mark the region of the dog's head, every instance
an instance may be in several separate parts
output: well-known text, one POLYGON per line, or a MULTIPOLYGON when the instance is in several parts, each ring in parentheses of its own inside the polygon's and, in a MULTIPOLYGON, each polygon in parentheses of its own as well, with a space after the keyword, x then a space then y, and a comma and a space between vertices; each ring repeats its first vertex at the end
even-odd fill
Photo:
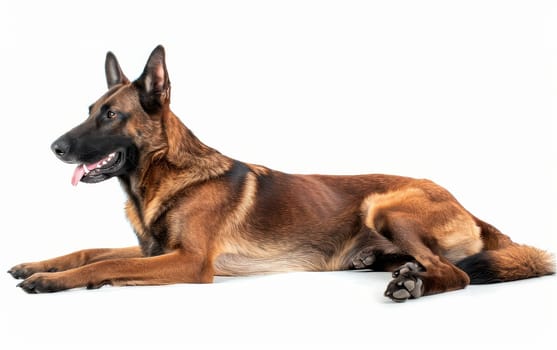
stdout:
POLYGON ((51 149, 59 159, 67 163, 78 164, 72 176, 72 184, 76 186, 79 181, 90 183, 100 182, 115 176, 124 176, 136 170, 140 161, 140 154, 155 154, 166 146, 162 116, 169 110, 170 96, 170 86, 165 61, 165 53, 162 46, 158 46, 151 54, 142 74, 137 80, 130 82, 123 73, 115 56, 111 52, 107 53, 105 67, 108 91, 89 107, 89 116, 84 122, 60 137, 52 144, 51 149))

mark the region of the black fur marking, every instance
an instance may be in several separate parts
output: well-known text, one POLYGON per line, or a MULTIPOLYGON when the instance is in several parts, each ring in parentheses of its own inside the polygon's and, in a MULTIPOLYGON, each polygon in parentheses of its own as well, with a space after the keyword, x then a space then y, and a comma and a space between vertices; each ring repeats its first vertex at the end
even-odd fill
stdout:
POLYGON ((401 266, 409 262, 415 261, 415 259, 411 256, 400 253, 401 254, 386 254, 380 251, 374 251, 375 260, 370 267, 371 270, 376 271, 388 271, 394 266, 401 266))
POLYGON ((244 163, 235 160, 232 166, 224 175, 230 182, 232 188, 241 188, 245 181, 247 175, 250 171, 249 167, 244 163))
MULTIPOLYGON (((118 130, 109 130, 110 128, 102 128, 98 126, 95 119, 89 119, 60 137, 53 143, 51 147, 53 151, 59 159, 67 163, 93 163, 100 160, 116 150, 122 149, 134 156, 133 153, 138 150, 131 149, 135 147, 131 138, 121 135, 118 130)), ((128 159, 131 156, 127 154, 128 159)), ((113 176, 120 174, 111 174, 113 176)))
POLYGON ((382 228, 380 232, 378 233, 381 235, 389 241, 392 242, 393 240, 393 235, 391 231, 388 226, 383 228, 382 228))
POLYGON ((140 241, 140 245, 144 256, 150 257, 155 256, 162 255, 164 252, 164 250, 160 243, 152 237, 150 237, 146 240, 142 241, 140 241))
POLYGON ((467 273, 471 280, 471 284, 485 284, 502 282, 497 273, 495 267, 488 251, 484 251, 466 258, 457 263, 456 266, 467 273))
POLYGON ((130 143, 126 149, 126 161, 124 165, 120 171, 113 175, 118 176, 122 176, 130 174, 136 170, 139 162, 139 149, 134 143, 130 143))
POLYGON ((168 243, 168 232, 167 230, 168 226, 166 220, 166 215, 162 214, 159 218, 149 229, 152 237, 153 241, 148 249, 147 256, 153 256, 160 255, 164 253, 163 247, 166 247, 168 243))

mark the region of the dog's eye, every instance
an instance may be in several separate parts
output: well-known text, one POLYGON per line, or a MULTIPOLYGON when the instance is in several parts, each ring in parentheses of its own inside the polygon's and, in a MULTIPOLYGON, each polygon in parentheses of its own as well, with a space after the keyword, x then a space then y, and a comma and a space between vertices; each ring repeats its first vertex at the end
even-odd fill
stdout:
POLYGON ((106 117, 109 119, 113 119, 115 118, 117 114, 113 111, 112 110, 108 110, 106 114, 106 117))

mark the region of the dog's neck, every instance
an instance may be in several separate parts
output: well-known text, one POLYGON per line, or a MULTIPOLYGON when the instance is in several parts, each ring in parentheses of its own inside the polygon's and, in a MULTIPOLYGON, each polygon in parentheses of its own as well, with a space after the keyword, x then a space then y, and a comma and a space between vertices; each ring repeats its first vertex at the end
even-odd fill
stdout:
POLYGON ((220 176, 228 171, 234 161, 202 143, 169 109, 163 116, 163 131, 167 142, 161 149, 141 155, 135 171, 130 174, 120 178, 122 184, 129 197, 131 204, 136 207, 144 228, 148 229, 168 208, 173 195, 195 185, 220 176))

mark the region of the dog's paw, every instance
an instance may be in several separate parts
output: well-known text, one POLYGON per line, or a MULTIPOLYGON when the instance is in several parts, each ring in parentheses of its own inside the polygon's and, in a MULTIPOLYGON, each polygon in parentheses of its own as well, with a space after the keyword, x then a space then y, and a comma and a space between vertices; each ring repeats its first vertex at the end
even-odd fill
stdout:
POLYGON ((363 269, 370 268, 376 260, 373 249, 369 248, 366 248, 357 253, 354 257, 351 262, 351 267, 355 269, 363 269))
POLYGON ((58 270, 54 268, 45 269, 44 265, 40 263, 23 263, 13 267, 7 271, 13 277, 17 279, 25 279, 38 272, 55 272, 58 270))
POLYGON ((421 269, 418 264, 411 262, 412 263, 407 263, 393 272, 393 279, 389 284, 385 292, 385 296, 396 302, 403 302, 411 298, 418 298, 422 296, 424 292, 424 287, 422 279, 419 276, 421 269))
POLYGON ((33 294, 40 293, 47 293, 60 291, 66 289, 53 275, 53 273, 35 273, 23 281, 16 286, 22 288, 25 292, 33 294))

